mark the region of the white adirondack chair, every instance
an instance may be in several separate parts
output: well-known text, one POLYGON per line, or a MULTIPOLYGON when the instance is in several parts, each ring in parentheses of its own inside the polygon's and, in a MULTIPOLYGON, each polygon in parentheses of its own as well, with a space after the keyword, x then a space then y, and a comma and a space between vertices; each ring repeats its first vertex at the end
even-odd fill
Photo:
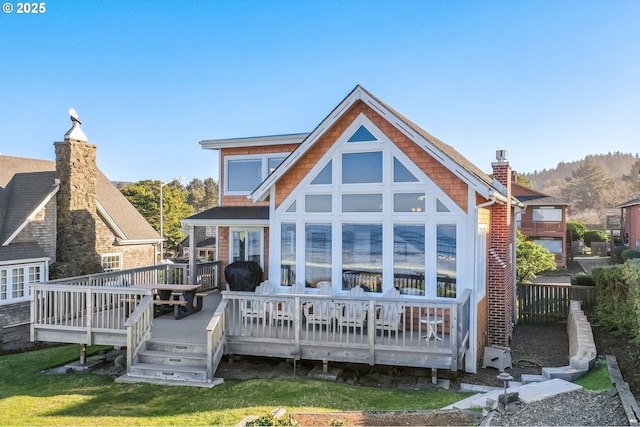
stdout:
POLYGON ((402 321, 405 310, 405 306, 402 304, 395 301, 384 301, 384 299, 396 299, 401 298, 400 292, 394 287, 383 294, 383 299, 378 303, 376 308, 377 314, 375 321, 376 330, 386 331, 390 333, 395 333, 398 331, 403 329, 403 325, 402 321))
MULTIPOLYGON (((273 307, 272 315, 272 319, 275 325, 280 321, 285 322, 292 322, 295 316, 295 300, 292 298, 288 298, 276 302, 273 307)), ((303 295, 305 292, 305 286, 301 283, 297 283, 290 287, 288 294, 293 295, 303 295)))
MULTIPOLYGON (((334 321, 334 311, 335 313, 334 303, 330 300, 323 300, 325 299, 308 303, 303 306, 303 311, 307 324, 314 328, 318 324, 321 328, 324 324, 328 329, 332 328, 334 321)), ((334 295, 334 294, 331 282, 319 282, 318 287, 319 291, 318 295, 321 295, 330 297, 334 295)))
MULTIPOLYGON (((368 303, 360 300, 361 301, 351 301, 343 303, 336 311, 336 322, 338 327, 355 328, 363 328, 366 322, 368 303)), ((361 286, 356 286, 350 289, 349 294, 350 297, 359 298, 364 298, 365 292, 361 286)))
MULTIPOLYGON (((259 321, 263 321, 269 317, 268 302, 264 299, 240 299, 240 311, 243 322, 252 321, 255 319, 259 321)), ((273 293, 273 287, 269 281, 265 281, 256 287, 255 293, 259 295, 267 295, 273 293)))

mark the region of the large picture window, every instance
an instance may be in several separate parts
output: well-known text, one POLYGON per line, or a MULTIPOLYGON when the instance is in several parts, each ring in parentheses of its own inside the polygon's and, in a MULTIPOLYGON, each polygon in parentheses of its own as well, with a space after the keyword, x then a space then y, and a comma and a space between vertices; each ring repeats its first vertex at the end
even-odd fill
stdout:
POLYGON ((382 246, 382 224, 342 224, 342 252, 343 274, 343 290, 348 290, 355 286, 361 285, 367 292, 382 292, 382 257, 383 253, 382 246))
POLYGON ((316 287, 318 282, 323 281, 331 281, 332 267, 332 226, 329 224, 305 224, 305 275, 307 287, 316 287))
POLYGON ((402 294, 415 295, 425 295, 425 225, 416 225, 394 224, 394 252, 393 256, 394 276, 394 285, 402 294))

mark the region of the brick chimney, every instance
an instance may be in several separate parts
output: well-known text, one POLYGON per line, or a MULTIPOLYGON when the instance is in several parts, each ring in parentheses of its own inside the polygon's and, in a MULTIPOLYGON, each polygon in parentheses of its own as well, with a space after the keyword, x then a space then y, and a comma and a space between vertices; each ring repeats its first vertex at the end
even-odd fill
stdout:
POLYGON ((489 315, 488 326, 489 345, 509 347, 514 323, 514 268, 515 264, 514 255, 515 250, 511 196, 512 171, 508 159, 508 151, 499 149, 496 153, 496 162, 492 162, 494 185, 498 188, 502 186, 507 197, 507 203, 496 203, 492 205, 491 220, 491 231, 488 264, 488 311, 489 315))
POLYGON ((57 262, 52 265, 53 275, 59 278, 89 274, 101 271, 100 258, 96 251, 96 227, 97 211, 96 178, 97 174, 96 155, 97 146, 87 143, 86 136, 80 127, 81 123, 73 109, 70 109, 72 128, 65 134, 63 142, 54 142, 56 157, 56 176, 60 183, 60 187, 57 197, 57 262))

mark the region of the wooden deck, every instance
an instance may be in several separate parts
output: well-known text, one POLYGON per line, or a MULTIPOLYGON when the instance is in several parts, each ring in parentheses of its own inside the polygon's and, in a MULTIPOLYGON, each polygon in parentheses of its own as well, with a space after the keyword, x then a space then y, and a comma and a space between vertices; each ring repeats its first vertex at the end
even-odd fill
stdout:
POLYGON ((127 347, 128 367, 134 366, 151 343, 169 343, 174 347, 197 347, 206 366, 206 381, 211 382, 222 354, 231 354, 384 365, 425 367, 434 369, 463 370, 464 355, 469 347, 470 292, 466 291, 456 300, 428 300, 402 297, 393 299, 367 294, 363 297, 278 294, 261 295, 251 292, 229 292, 209 291, 201 311, 178 320, 170 313, 155 318, 152 291, 125 287, 85 286, 57 284, 36 284, 32 289, 32 340, 87 344, 103 344, 127 347), (342 315, 319 320, 321 324, 309 322, 309 306, 321 303, 329 306, 331 313, 347 313, 346 306, 357 304, 364 309, 359 320, 342 315), (397 322, 381 322, 380 314, 386 304, 399 308, 397 322), (263 309, 248 316, 246 308, 251 306, 263 309), (289 315, 282 317, 282 307, 292 309, 289 315))

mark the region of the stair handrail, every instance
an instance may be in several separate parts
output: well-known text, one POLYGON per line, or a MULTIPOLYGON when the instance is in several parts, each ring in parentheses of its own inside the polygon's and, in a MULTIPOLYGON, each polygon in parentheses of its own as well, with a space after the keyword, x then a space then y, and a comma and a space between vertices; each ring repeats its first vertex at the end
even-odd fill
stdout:
POLYGON ((222 299, 219 304, 210 321, 206 328, 207 334, 207 372, 206 376, 207 382, 212 382, 214 373, 216 371, 224 352, 224 347, 226 340, 227 326, 226 328, 227 318, 227 311, 228 299, 222 299))
POLYGON ((141 301, 124 324, 127 334, 127 374, 130 374, 132 366, 139 352, 150 335, 153 322, 154 310, 153 301, 153 297, 150 290, 149 293, 143 297, 141 301))

